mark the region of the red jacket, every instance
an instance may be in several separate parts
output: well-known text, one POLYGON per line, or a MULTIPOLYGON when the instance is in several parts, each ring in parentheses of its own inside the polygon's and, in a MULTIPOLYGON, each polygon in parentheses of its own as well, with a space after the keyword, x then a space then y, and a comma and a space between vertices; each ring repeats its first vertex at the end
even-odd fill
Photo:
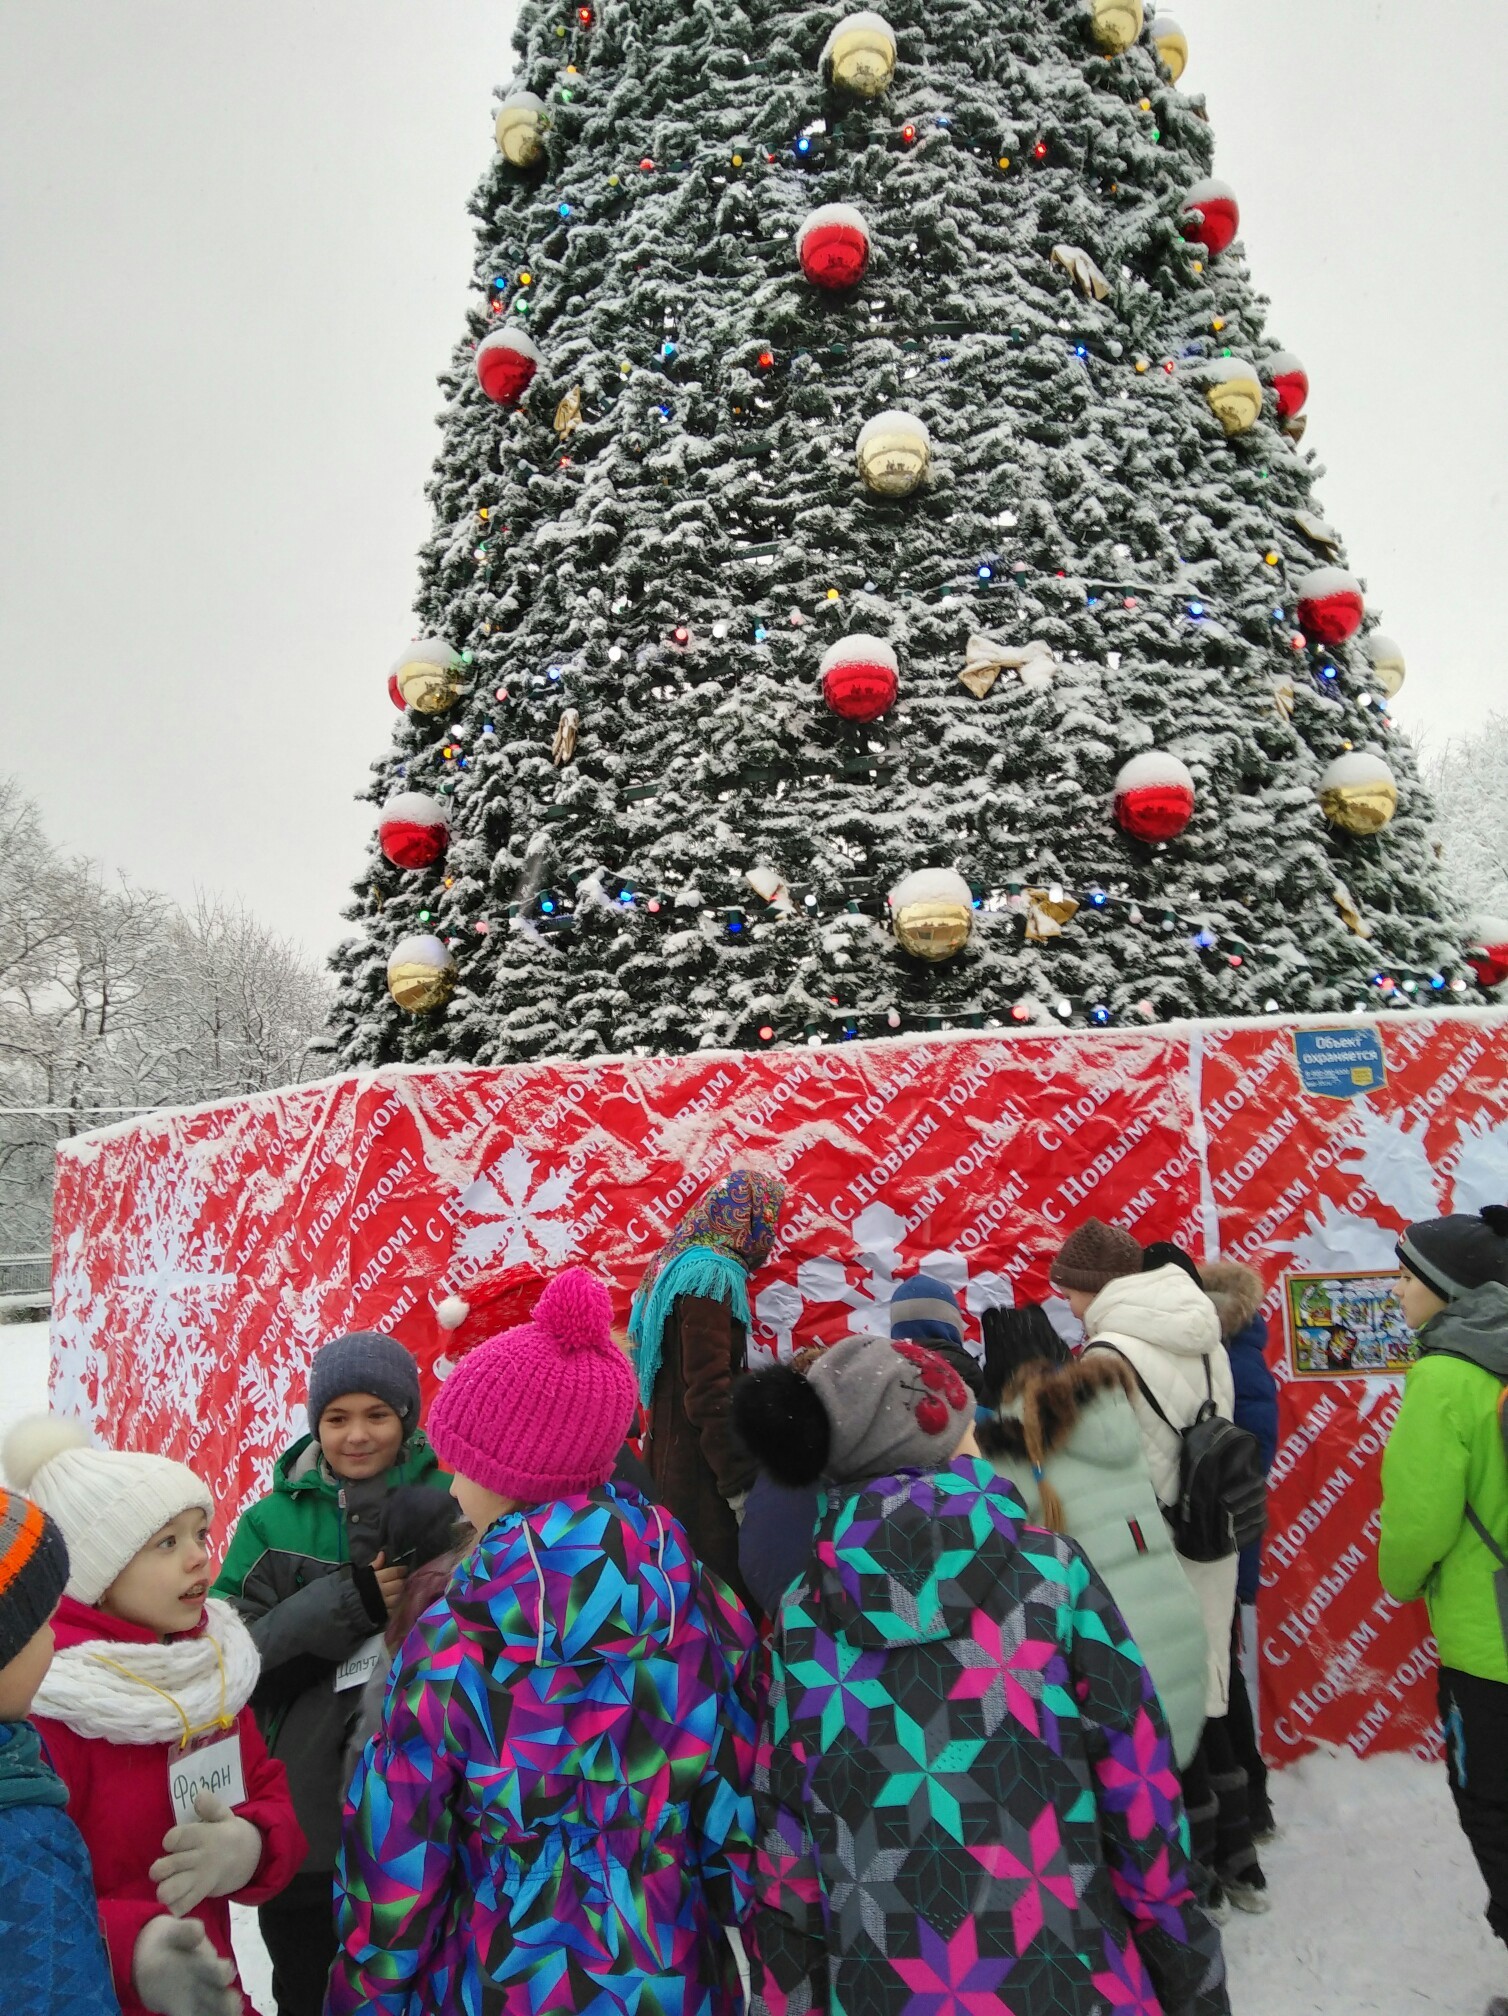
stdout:
MULTIPOLYGON (((168 1787, 171 1745, 164 1743, 123 1744, 82 1736, 56 1719, 37 1715, 34 1720, 53 1763, 69 1790, 68 1809, 89 1851, 114 1981, 124 2016, 148 2016, 132 1989, 132 1960, 137 1937, 149 1919, 163 1914, 147 1870, 161 1856, 163 1838, 175 1823, 168 1787)), ((256 1905, 281 1892, 299 1867, 307 1847, 293 1809, 282 1764, 269 1758, 249 1705, 237 1717, 247 1798, 235 1811, 263 1833, 264 1854, 251 1884, 234 1896, 237 1903, 256 1905)), ((54 1624, 59 1648, 91 1641, 152 1642, 153 1633, 64 1596, 54 1624)), ((211 1897, 193 1911, 218 1953, 233 1960, 228 1898, 211 1897)))

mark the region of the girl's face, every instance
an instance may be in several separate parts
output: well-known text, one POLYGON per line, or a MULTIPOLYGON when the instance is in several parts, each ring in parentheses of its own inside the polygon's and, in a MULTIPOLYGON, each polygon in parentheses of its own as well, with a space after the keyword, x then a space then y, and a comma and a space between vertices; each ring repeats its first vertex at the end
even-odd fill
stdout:
POLYGON ((1405 1320, 1411 1330, 1418 1331, 1432 1318, 1448 1306, 1445 1301, 1407 1268, 1402 1267, 1399 1293, 1405 1320))
POLYGON ((403 1440, 404 1424, 395 1410, 384 1401, 370 1394, 355 1393, 339 1396, 324 1409, 319 1418, 318 1439, 323 1455, 335 1475, 352 1481, 384 1475, 397 1461, 403 1440))
POLYGON ((210 1581, 211 1554, 208 1545, 208 1520, 202 1509, 195 1507, 178 1514, 139 1551, 101 1597, 99 1609, 146 1629, 164 1639, 194 1630, 201 1622, 210 1581))
POLYGON ((1089 1291, 1072 1288, 1066 1288, 1061 1291, 1074 1317, 1082 1323, 1090 1307, 1096 1298, 1097 1291, 1089 1291))
POLYGON ((456 1474, 450 1485, 450 1493, 459 1505, 464 1516, 479 1537, 503 1515, 520 1509, 519 1501, 500 1496, 470 1479, 456 1474))

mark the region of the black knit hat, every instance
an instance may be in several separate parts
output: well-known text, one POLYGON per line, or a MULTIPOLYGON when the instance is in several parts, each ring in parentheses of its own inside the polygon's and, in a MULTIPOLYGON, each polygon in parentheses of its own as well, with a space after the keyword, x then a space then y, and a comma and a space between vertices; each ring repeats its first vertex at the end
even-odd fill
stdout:
POLYGON ((0 1489, 0 1669, 10 1664, 48 1622, 65 1591, 70 1571, 66 1544, 59 1526, 33 1502, 17 1492, 0 1489))
POLYGON ((420 1393, 417 1365, 406 1349, 396 1340, 374 1332, 354 1332, 336 1338, 317 1350, 310 1368, 307 1407, 310 1432, 317 1436, 320 1416, 331 1403, 347 1394, 368 1393, 388 1404, 403 1422, 405 1441, 418 1425, 420 1414, 420 1393))
POLYGON ((1487 1206, 1478 1215, 1456 1214, 1410 1225, 1395 1249, 1402 1263, 1441 1298, 1449 1302, 1490 1282, 1508 1285, 1508 1205, 1487 1206))

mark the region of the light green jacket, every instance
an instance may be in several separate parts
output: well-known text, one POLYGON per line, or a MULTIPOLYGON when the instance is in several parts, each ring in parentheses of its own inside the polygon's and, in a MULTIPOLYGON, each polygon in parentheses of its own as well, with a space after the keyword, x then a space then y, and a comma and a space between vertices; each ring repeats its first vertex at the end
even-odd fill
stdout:
POLYGON ((1208 1648, 1201 1604, 1173 1547, 1152 1486, 1138 1424, 1125 1388, 1118 1359, 1094 1353, 1062 1368, 1034 1367, 1006 1388, 998 1420, 980 1427, 979 1444, 997 1472, 1017 1487, 1032 1523, 1044 1524, 1042 1497, 1031 1454, 1038 1451, 1043 1475, 1062 1501, 1062 1531, 1081 1545, 1125 1619, 1160 1695, 1180 1769, 1191 1761, 1205 1721, 1208 1648))
POLYGON ((1508 1555, 1508 1467, 1498 1417, 1498 1402, 1508 1374, 1508 1288, 1493 1282, 1458 1299, 1419 1332, 1420 1356, 1406 1377, 1404 1398, 1383 1458, 1379 1572, 1384 1587, 1399 1602, 1424 1597, 1442 1665, 1479 1677, 1508 1683, 1508 1656, 1492 1578, 1499 1565, 1465 1516, 1468 1503, 1508 1555))

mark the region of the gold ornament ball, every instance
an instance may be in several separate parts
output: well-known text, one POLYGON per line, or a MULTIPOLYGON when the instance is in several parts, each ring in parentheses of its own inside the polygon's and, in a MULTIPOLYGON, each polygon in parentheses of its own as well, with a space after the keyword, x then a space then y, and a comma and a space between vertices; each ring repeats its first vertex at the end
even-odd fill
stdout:
POLYGON ((1253 366, 1239 358, 1215 360, 1207 371, 1203 395, 1229 438, 1250 431, 1260 419, 1263 407, 1263 387, 1253 366))
POLYGON ((461 694, 464 668, 462 659, 449 643, 439 638, 425 638, 411 645, 400 655, 393 668, 393 674, 406 705, 423 714, 441 713, 452 706, 461 694))
POLYGON ((1106 56, 1117 56, 1129 50, 1140 37, 1144 24, 1144 11, 1142 0, 1091 0, 1091 35, 1097 49, 1106 56))
POLYGON ((503 101, 495 122, 496 145, 510 165, 522 169, 534 166, 542 157, 544 150, 543 125, 546 107, 534 93, 524 91, 511 94, 503 101))
POLYGON ((832 81, 862 98, 871 99, 881 96, 893 81, 896 64, 896 41, 890 26, 879 14, 866 12, 849 15, 835 27, 825 50, 832 81))
POLYGON ((922 482, 928 473, 931 456, 930 436, 924 423, 916 416, 896 409, 874 416, 859 433, 856 456, 861 477, 869 491, 889 499, 909 496, 922 482))
POLYGON ((1152 38, 1156 52, 1175 84, 1180 80, 1188 63, 1189 48, 1185 33, 1177 22, 1169 18, 1159 16, 1153 23, 1152 38))
POLYGON ((1397 809, 1398 793, 1395 778, 1381 757, 1357 750, 1338 757, 1323 774, 1317 791, 1324 816, 1347 833, 1363 837, 1377 834, 1387 826, 1397 809))
POLYGON ((395 947, 388 961, 387 980, 390 993, 396 1004, 407 1013, 420 1014, 441 1007, 449 1000, 457 981, 457 968, 451 953, 440 939, 431 935, 420 935, 404 939, 395 947))
POLYGON ((1375 678, 1387 699, 1394 697, 1405 683, 1406 663, 1400 646, 1390 638, 1379 632, 1373 632, 1365 639, 1365 648, 1375 678))
POLYGON ((972 893, 963 878, 951 870, 921 870, 903 879, 890 893, 889 901, 896 938, 905 951, 930 963, 940 963, 958 954, 970 940, 974 924, 972 893))

